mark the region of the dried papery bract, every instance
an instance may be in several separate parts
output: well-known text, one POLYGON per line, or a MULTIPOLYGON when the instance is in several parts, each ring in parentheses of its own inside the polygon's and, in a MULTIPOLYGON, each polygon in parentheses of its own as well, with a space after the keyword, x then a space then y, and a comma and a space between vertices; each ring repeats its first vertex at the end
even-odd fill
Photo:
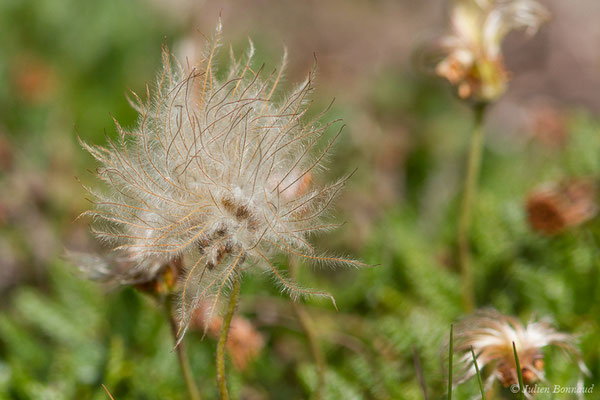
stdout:
POLYGON ((528 196, 526 207, 530 226, 536 231, 545 235, 554 235, 586 222, 595 217, 598 211, 597 196, 597 186, 593 180, 584 178, 567 180, 557 183, 546 185, 535 190, 528 196))
POLYGON ((573 358, 582 373, 589 373, 582 360, 573 336, 556 331, 549 323, 541 321, 532 321, 524 325, 516 318, 503 315, 494 310, 483 310, 464 320, 456 326, 455 343, 455 351, 461 355, 459 361, 461 369, 456 381, 461 383, 474 376, 476 372, 473 362, 471 350, 476 354, 478 366, 483 371, 486 367, 488 375, 485 380, 487 389, 496 379, 505 387, 518 383, 518 375, 516 370, 513 349, 513 341, 516 346, 524 383, 530 385, 544 380, 544 348, 548 346, 555 346, 561 348, 573 358))
POLYGON ((565 146, 569 138, 569 134, 567 124, 567 116, 565 110, 548 102, 541 101, 530 105, 527 111, 528 117, 527 129, 532 132, 532 138, 536 143, 541 145, 548 149, 560 150, 565 146))
POLYGON ((437 45, 441 58, 435 66, 436 74, 446 79, 455 86, 459 97, 477 102, 492 102, 504 93, 510 75, 505 67, 501 51, 501 45, 506 34, 515 29, 523 29, 530 34, 535 33, 539 27, 549 16, 545 8, 535 0, 454 0, 451 5, 450 18, 450 32, 439 40, 437 45))
MULTIPOLYGON (((240 316, 233 316, 229 333, 226 344, 227 349, 231 357, 234 366, 240 370, 245 370, 248 364, 257 357, 264 346, 264 338, 250 320, 240 316)), ((207 310, 211 305, 209 300, 200 304, 196 309, 192 318, 190 329, 194 329, 206 331, 214 338, 218 338, 223 325, 223 318, 220 316, 216 316, 209 321, 204 320, 207 310)))
POLYGON ((179 338, 185 333, 193 311, 200 302, 209 299, 208 318, 216 312, 218 301, 245 269, 257 266, 267 270, 293 299, 304 296, 324 296, 333 299, 329 294, 298 287, 271 261, 271 255, 281 252, 319 264, 359 266, 363 264, 352 260, 321 255, 308 243, 308 235, 332 227, 323 220, 331 201, 345 184, 347 176, 326 187, 314 187, 311 179, 323 169, 325 159, 341 132, 341 128, 332 137, 325 137, 329 127, 338 121, 322 124, 318 122, 323 113, 308 119, 309 96, 313 89, 314 71, 299 85, 285 96, 277 91, 285 64, 285 55, 280 68, 269 73, 253 64, 253 45, 240 61, 232 55, 226 75, 216 73, 215 66, 221 31, 220 25, 213 39, 208 42, 202 60, 195 65, 183 65, 174 60, 167 48, 163 49, 163 68, 155 88, 146 88, 145 101, 133 92, 131 96, 132 104, 140 114, 137 128, 127 131, 117 123, 118 139, 103 146, 83 146, 102 164, 97 173, 109 189, 104 194, 91 190, 97 208, 87 213, 99 221, 94 232, 130 261, 131 269, 152 275, 149 265, 166 264, 180 257, 185 267, 180 281, 179 338))

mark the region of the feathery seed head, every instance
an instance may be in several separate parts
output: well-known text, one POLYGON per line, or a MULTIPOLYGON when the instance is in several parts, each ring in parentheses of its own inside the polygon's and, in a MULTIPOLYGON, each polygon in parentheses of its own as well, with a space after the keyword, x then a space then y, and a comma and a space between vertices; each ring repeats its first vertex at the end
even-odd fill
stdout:
POLYGON ((461 372, 458 376, 459 383, 463 382, 475 375, 475 369, 472 362, 471 348, 473 348, 480 370, 489 365, 491 373, 487 378, 486 384, 491 385, 496 378, 506 387, 518 383, 518 378, 514 357, 512 343, 515 343, 523 377, 524 383, 529 384, 544 380, 544 358, 543 349, 549 345, 560 347, 576 359, 578 366, 582 372, 587 373, 587 369, 582 361, 573 336, 556 331, 549 323, 532 321, 525 325, 515 318, 503 315, 494 310, 484 310, 478 312, 460 323, 456 328, 455 339, 455 351, 462 354, 460 360, 461 372))
POLYGON ((511 30, 524 29, 530 34, 534 34, 542 23, 549 18, 547 10, 535 0, 453 0, 450 18, 451 32, 440 40, 439 44, 444 54, 443 58, 435 67, 436 74, 446 79, 457 88, 459 97, 480 102, 494 101, 504 93, 508 79, 508 72, 505 68, 501 52, 501 45, 504 38, 511 30))
POLYGON ((102 164, 97 173, 109 189, 105 194, 93 192, 97 209, 85 213, 102 223, 94 230, 97 236, 111 244, 118 260, 118 268, 110 268, 106 260, 92 259, 83 262, 83 267, 98 275, 125 283, 137 278, 148 280, 161 273, 162 267, 180 258, 185 266, 181 272, 181 337, 187 327, 193 310, 202 299, 213 299, 209 314, 214 314, 217 301, 233 279, 238 279, 242 266, 259 265, 272 273, 293 298, 304 295, 330 295, 300 288, 287 279, 268 258, 274 253, 282 252, 318 263, 360 265, 355 261, 318 255, 306 239, 309 234, 332 227, 322 221, 325 212, 347 177, 321 189, 312 185, 311 178, 319 170, 341 130, 315 155, 314 148, 325 140, 325 132, 335 121, 322 125, 317 122, 322 114, 311 120, 306 117, 315 72, 286 96, 279 96, 276 91, 285 63, 285 54, 281 69, 268 74, 252 65, 253 45, 242 60, 231 59, 228 73, 224 79, 214 71, 221 29, 219 24, 214 40, 209 42, 204 56, 197 65, 184 67, 177 63, 167 49, 163 49, 163 69, 153 92, 147 87, 146 102, 133 93, 132 105, 141 113, 137 127, 130 132, 116 124, 119 134, 118 141, 110 141, 106 147, 82 145, 102 164))

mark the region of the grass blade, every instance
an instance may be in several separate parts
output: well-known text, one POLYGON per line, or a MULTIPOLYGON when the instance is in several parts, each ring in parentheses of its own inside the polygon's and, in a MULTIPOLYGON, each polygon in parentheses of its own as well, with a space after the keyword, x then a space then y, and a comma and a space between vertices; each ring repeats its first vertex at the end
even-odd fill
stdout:
POLYGON ((515 361, 519 384, 519 391, 521 400, 525 399, 524 393, 524 389, 522 373, 518 356, 515 343, 513 340, 513 348, 515 361))
POLYGON ((448 381, 448 400, 452 400, 452 394, 453 372, 453 325, 452 323, 450 328, 449 351, 449 358, 448 381))
POLYGON ((479 387, 481 392, 482 400, 486 400, 485 392, 480 372, 477 362, 475 354, 472 345, 471 347, 471 351, 473 359, 473 363, 476 371, 476 375, 478 379, 479 387))
POLYGON ((101 385, 102 387, 106 392, 110 398, 111 400, 115 400, 107 388, 104 384, 101 385))

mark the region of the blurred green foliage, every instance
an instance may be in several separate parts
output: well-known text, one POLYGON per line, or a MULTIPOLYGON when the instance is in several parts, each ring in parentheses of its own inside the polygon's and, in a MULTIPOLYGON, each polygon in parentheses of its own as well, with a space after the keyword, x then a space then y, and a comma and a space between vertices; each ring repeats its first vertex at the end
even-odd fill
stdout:
MULTIPOLYGON (((457 202, 471 116, 468 109, 457 103, 439 83, 396 68, 371 77, 368 110, 384 126, 406 125, 411 133, 411 143, 399 172, 405 196, 379 210, 364 242, 357 247, 352 239, 356 227, 352 208, 344 207, 342 217, 350 222, 340 236, 328 235, 318 238, 322 248, 334 248, 380 266, 354 271, 300 271, 303 285, 328 289, 336 297, 339 313, 325 303, 308 302, 307 308, 317 323, 319 338, 327 356, 327 399, 422 399, 413 358, 419 357, 430 398, 440 398, 445 393, 444 346, 450 323, 461 317, 459 281, 453 259, 457 202)), ((146 81, 152 81, 160 60, 160 43, 178 38, 182 28, 143 1, 5 0, 0 3, 0 122, 17 152, 36 171, 77 175, 95 166, 83 151, 76 151, 62 170, 54 171, 49 152, 57 153, 76 144, 74 124, 87 141, 102 142, 103 128, 112 126, 109 110, 126 126, 133 124, 136 117, 123 96, 127 85, 142 93, 146 81), (24 95, 15 75, 34 62, 52 76, 52 100, 38 101, 24 95)), ((130 287, 111 291, 77 277, 56 255, 34 279, 4 294, 0 312, 0 399, 108 399, 100 384, 106 384, 115 399, 182 399, 186 397, 167 325, 156 303, 130 287)), ((600 176, 600 123, 583 111, 573 111, 568 118, 568 142, 559 149, 549 149, 532 142, 509 150, 487 147, 471 237, 477 302, 526 319, 532 315, 552 317, 559 329, 579 335, 584 359, 592 373, 585 385, 595 383, 600 373, 600 225, 597 220, 550 239, 533 233, 527 225, 524 203, 527 193, 539 184, 573 176, 600 176)), ((318 378, 304 338, 287 300, 262 275, 249 273, 243 285, 241 312, 255 323, 267 342, 260 356, 243 373, 229 366, 231 390, 233 397, 287 399, 311 398, 318 378), (265 303, 274 317, 266 319, 259 314, 265 303)), ((193 369, 205 398, 215 398, 214 340, 194 331, 185 338, 193 369)), ((365 190, 375 170, 356 144, 348 140, 338 145, 331 176, 362 166, 344 198, 349 199, 365 190)), ((551 384, 574 385, 579 375, 573 363, 559 351, 549 349, 547 356, 547 379, 551 384)), ((44 214, 61 236, 84 204, 64 205, 64 193, 44 214)), ((0 233, 15 243, 28 239, 18 228, 2 225, 0 233)), ((475 379, 457 390, 454 398, 471 398, 479 393, 475 379)), ((343 115, 352 132, 353 110, 350 105, 338 104, 332 115, 343 115)), ((66 197, 83 198, 84 193, 72 184, 66 197)), ((600 389, 585 398, 600 398, 600 389)), ((0 182, 6 185, 10 177, 3 175, 0 182)))

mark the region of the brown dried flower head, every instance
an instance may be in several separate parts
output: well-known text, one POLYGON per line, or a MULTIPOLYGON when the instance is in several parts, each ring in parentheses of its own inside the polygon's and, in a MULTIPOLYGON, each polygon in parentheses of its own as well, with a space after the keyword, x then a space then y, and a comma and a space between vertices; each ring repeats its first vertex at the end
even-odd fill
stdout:
POLYGON ((455 350, 462 354, 459 362, 461 370, 458 376, 458 383, 462 383, 475 375, 475 369, 472 361, 471 348, 473 348, 480 369, 488 368, 489 374, 486 378, 486 387, 489 387, 496 379, 505 387, 518 383, 518 378, 513 350, 513 341, 516 346, 523 378, 525 384, 532 384, 539 381, 544 381, 544 356, 543 349, 548 346, 555 346, 560 347, 576 360, 578 366, 583 373, 589 373, 583 362, 573 336, 556 331, 549 323, 532 321, 524 325, 516 318, 504 315, 494 310, 482 310, 461 322, 456 328, 455 343, 455 350))
POLYGON ((95 210, 85 212, 96 220, 95 234, 114 248, 110 258, 93 256, 80 257, 80 265, 93 276, 125 284, 153 280, 171 262, 180 259, 182 264, 178 289, 180 294, 180 339, 185 333, 193 311, 202 300, 210 299, 209 318, 215 313, 218 301, 234 279, 249 267, 259 267, 269 272, 292 298, 315 295, 333 298, 327 293, 301 288, 294 284, 271 262, 271 255, 281 252, 318 264, 339 265, 363 265, 355 261, 318 254, 307 239, 310 234, 331 229, 338 225, 324 222, 324 217, 335 196, 345 184, 347 177, 325 187, 316 187, 311 178, 324 168, 324 161, 342 130, 326 141, 326 131, 334 122, 318 124, 323 112, 310 119, 306 117, 315 72, 285 96, 275 91, 281 80, 286 57, 281 68, 268 74, 253 65, 253 49, 252 42, 246 56, 239 61, 232 53, 227 74, 217 73, 215 66, 221 28, 219 23, 214 40, 209 41, 203 57, 197 65, 181 66, 165 48, 163 52, 163 69, 154 90, 147 88, 145 101, 133 93, 132 104, 140 115, 137 128, 126 130, 115 121, 119 135, 117 141, 109 140, 107 146, 82 145, 102 164, 97 174, 109 190, 102 193, 88 189, 94 198, 95 210))
POLYGON ((526 207, 530 226, 537 232, 547 235, 554 235, 590 220, 596 215, 598 210, 597 201, 597 191, 595 183, 589 179, 574 179, 554 184, 546 185, 532 192, 528 197, 526 207))

